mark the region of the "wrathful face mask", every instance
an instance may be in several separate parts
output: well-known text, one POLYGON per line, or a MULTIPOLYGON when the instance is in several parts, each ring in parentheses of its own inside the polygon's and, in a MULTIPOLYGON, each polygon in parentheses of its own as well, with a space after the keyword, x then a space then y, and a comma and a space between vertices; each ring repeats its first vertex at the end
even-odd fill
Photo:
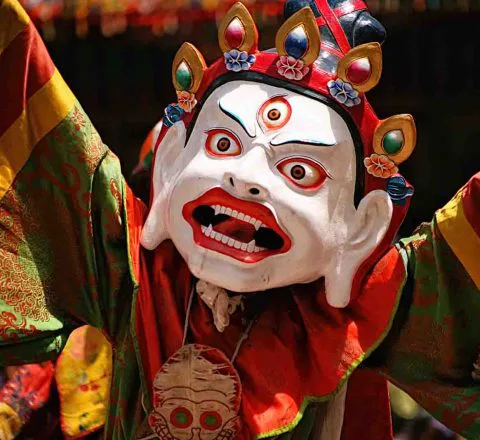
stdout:
POLYGON ((183 122, 178 122, 168 129, 156 152, 153 174, 153 202, 142 236, 142 245, 153 250, 165 239, 170 238, 196 277, 235 292, 252 292, 299 283, 307 283, 325 276, 327 299, 331 305, 341 307, 348 304, 353 277, 360 264, 370 255, 386 234, 392 215, 392 204, 386 192, 381 190, 370 191, 355 207, 356 157, 354 142, 346 123, 336 111, 324 103, 288 90, 262 83, 243 81, 232 81, 220 86, 205 100, 187 141, 183 122))

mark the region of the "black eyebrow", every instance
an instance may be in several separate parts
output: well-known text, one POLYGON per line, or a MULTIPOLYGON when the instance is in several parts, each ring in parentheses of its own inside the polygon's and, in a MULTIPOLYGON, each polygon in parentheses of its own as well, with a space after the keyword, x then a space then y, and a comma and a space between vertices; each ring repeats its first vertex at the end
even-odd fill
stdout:
POLYGON ((281 146, 291 144, 293 144, 310 145, 322 147, 332 147, 336 145, 336 143, 327 143, 320 141, 309 139, 290 139, 279 143, 275 143, 275 139, 270 140, 270 145, 275 146, 281 146))
POLYGON ((236 115, 230 112, 229 110, 222 107, 221 101, 219 101, 218 104, 221 111, 239 124, 243 129, 249 138, 254 138, 255 136, 250 134, 247 129, 242 120, 236 115))

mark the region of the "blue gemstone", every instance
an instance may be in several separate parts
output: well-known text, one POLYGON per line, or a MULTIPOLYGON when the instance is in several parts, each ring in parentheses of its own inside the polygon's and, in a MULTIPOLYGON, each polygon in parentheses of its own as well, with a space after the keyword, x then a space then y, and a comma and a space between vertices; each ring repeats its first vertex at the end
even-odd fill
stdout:
POLYGON ((405 179, 401 176, 394 176, 389 178, 387 182, 387 192, 392 200, 393 203, 399 205, 405 205, 407 198, 412 196, 414 192, 413 189, 408 187, 405 179))
POLYGON ((301 24, 289 32, 285 41, 285 49, 288 55, 293 57, 297 59, 302 58, 308 49, 308 39, 304 28, 301 24))

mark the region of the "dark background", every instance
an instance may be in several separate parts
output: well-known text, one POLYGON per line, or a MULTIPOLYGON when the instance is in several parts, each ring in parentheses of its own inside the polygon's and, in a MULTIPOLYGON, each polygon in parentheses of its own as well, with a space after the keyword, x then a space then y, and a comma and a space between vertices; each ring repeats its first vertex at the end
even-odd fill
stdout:
MULTIPOLYGON (((369 99, 381 119, 399 113, 410 113, 415 117, 418 131, 417 147, 411 158, 400 167, 402 173, 414 186, 416 190, 408 217, 401 231, 403 235, 411 233, 419 223, 430 219, 434 211, 446 203, 480 166, 480 147, 478 141, 480 134, 480 96, 479 87, 480 59, 479 12, 451 12, 443 11, 380 13, 373 14, 387 27, 388 37, 383 47, 384 57, 384 72, 379 86, 369 94, 369 99)), ((125 33, 106 39, 95 26, 91 27, 87 36, 81 40, 76 36, 73 23, 65 21, 57 24, 56 38, 47 44, 55 63, 97 128, 106 144, 110 146, 121 159, 126 176, 136 164, 139 149, 147 133, 161 117, 165 105, 175 100, 170 74, 173 57, 180 44, 186 40, 193 42, 210 62, 221 54, 216 44, 216 25, 213 21, 193 26, 181 26, 177 33, 159 38, 154 36, 148 28, 129 28, 125 33)), ((272 46, 278 23, 272 23, 262 27, 260 45, 262 49, 272 46)))

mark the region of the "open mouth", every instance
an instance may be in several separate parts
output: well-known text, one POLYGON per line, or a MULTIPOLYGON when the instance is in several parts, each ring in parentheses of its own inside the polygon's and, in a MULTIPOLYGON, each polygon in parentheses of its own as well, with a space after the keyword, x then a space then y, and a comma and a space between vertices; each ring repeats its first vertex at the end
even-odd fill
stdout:
POLYGON ((272 212, 266 207, 261 204, 235 198, 220 188, 215 188, 208 191, 199 198, 186 204, 183 209, 183 216, 193 229, 195 242, 201 246, 229 256, 243 262, 250 263, 257 262, 269 256, 287 252, 291 246, 291 241, 284 231, 279 226, 272 212))

